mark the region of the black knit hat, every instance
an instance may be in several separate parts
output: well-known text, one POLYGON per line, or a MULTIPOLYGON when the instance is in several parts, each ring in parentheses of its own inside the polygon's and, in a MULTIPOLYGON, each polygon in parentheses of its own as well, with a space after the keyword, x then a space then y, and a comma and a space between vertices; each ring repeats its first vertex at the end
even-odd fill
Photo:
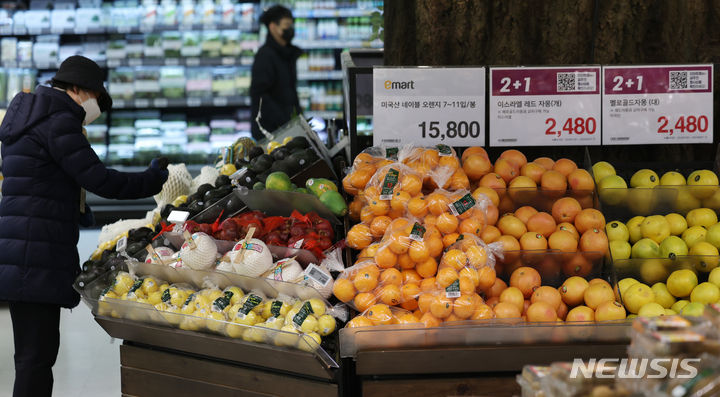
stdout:
POLYGON ((75 86, 98 93, 98 106, 103 113, 112 107, 112 100, 104 86, 104 74, 102 69, 92 60, 82 56, 76 55, 67 58, 61 65, 53 80, 75 85, 75 86))

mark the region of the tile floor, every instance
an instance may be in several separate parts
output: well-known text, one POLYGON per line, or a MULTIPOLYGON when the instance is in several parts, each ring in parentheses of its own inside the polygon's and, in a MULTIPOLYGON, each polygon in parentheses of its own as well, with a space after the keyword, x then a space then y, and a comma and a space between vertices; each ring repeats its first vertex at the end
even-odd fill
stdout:
MULTIPOLYGON (((89 309, 81 302, 78 307, 72 310, 63 310, 61 317, 61 345, 57 361, 54 367, 55 386, 53 396, 64 397, 93 397, 120 396, 119 340, 112 340, 93 319, 89 309)), ((1 305, 0 310, 0 397, 8 397, 12 395, 12 386, 14 378, 13 353, 13 335, 9 311, 7 305, 1 305)), ((82 230, 78 247, 80 258, 87 258, 96 247, 99 230, 82 230)))

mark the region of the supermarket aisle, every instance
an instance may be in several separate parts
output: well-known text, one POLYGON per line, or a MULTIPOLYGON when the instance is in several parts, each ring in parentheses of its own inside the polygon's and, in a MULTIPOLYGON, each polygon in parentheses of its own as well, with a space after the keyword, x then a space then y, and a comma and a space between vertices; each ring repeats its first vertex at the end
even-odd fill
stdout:
MULTIPOLYGON (((120 394, 119 346, 120 341, 114 341, 95 323, 88 307, 82 303, 71 311, 63 309, 61 320, 61 346, 54 372, 55 381, 54 396, 100 397, 109 396, 116 396, 120 394)), ((14 373, 12 356, 14 351, 10 316, 8 307, 4 305, 0 308, 0 397, 11 396, 14 373)), ((88 257, 96 247, 99 231, 81 231, 78 248, 81 260, 88 257)))

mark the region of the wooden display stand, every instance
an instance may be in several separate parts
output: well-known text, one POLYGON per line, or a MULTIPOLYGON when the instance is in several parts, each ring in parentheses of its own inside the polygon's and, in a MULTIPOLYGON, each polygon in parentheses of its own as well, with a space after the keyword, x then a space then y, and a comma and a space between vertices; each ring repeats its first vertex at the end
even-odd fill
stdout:
MULTIPOLYGON (((373 397, 388 396, 457 396, 461 395, 484 396, 508 396, 519 393, 520 389, 515 378, 526 364, 547 365, 559 361, 571 361, 576 358, 586 359, 595 358, 621 358, 627 356, 627 343, 621 342, 590 344, 558 344, 471 346, 450 348, 359 351, 354 361, 356 384, 345 389, 358 391, 353 395, 373 397)), ((342 364, 353 365, 353 361, 349 359, 342 364)))
POLYGON ((218 396, 236 396, 240 395, 257 396, 285 396, 336 397, 340 394, 339 369, 326 367, 314 354, 278 348, 268 345, 247 343, 218 336, 161 327, 107 317, 97 316, 96 320, 111 336, 125 340, 121 348, 121 390, 124 395, 137 397, 170 395, 178 397, 207 395, 218 396))

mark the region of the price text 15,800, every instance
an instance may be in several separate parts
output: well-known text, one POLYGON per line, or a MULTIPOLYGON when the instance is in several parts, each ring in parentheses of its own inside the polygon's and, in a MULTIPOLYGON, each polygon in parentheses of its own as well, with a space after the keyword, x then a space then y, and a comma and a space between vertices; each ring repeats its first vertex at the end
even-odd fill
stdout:
POLYGON ((435 139, 439 137, 442 141, 446 138, 478 138, 481 132, 480 123, 476 121, 451 121, 447 122, 444 133, 440 130, 440 121, 430 121, 428 122, 422 122, 417 125, 421 128, 422 139, 427 137, 435 139))

